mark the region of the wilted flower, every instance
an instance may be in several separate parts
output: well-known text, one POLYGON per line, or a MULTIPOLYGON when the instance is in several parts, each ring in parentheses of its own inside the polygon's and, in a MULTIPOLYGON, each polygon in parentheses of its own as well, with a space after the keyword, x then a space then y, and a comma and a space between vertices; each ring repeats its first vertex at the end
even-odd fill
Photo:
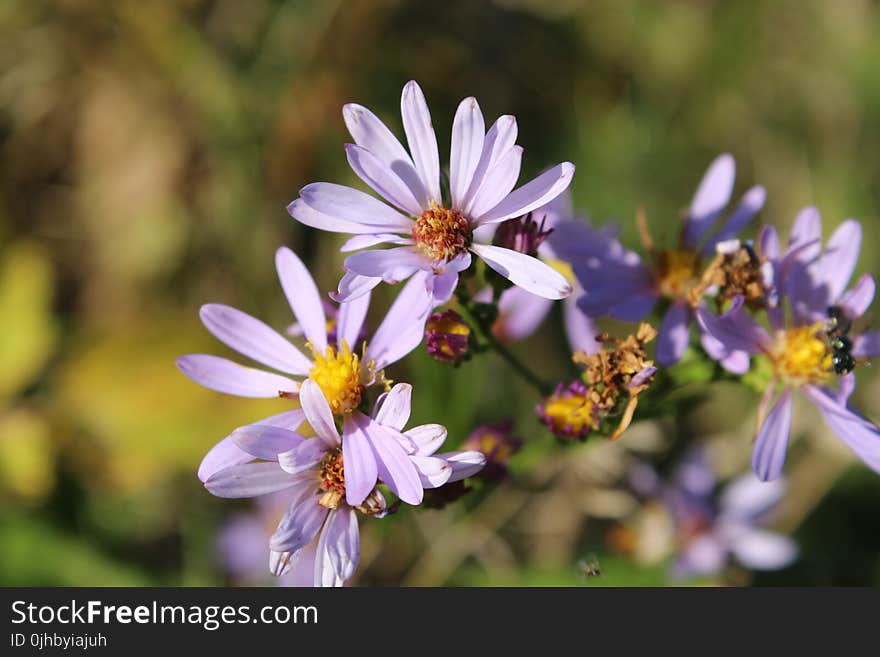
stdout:
POLYGON ((638 395, 648 388, 656 371, 652 361, 647 358, 645 344, 654 339, 656 332, 650 325, 642 323, 636 333, 623 340, 612 339, 603 333, 596 339, 604 345, 610 345, 593 354, 578 352, 573 355, 574 362, 585 367, 582 381, 576 381, 566 386, 560 383, 552 394, 536 407, 540 420, 558 437, 565 439, 584 439, 592 431, 598 428, 606 417, 619 411, 621 416, 618 426, 611 434, 611 440, 616 440, 628 427, 632 420, 638 401, 638 395))
MULTIPOLYGON (((207 329, 225 344, 242 354, 285 375, 278 374, 240 365, 224 358, 205 354, 193 354, 180 357, 177 363, 182 372, 197 383, 213 390, 243 397, 279 397, 296 400, 302 378, 316 382, 328 400, 333 413, 349 414, 361 404, 365 388, 374 385, 388 385, 382 370, 409 353, 421 342, 423 329, 430 307, 422 292, 424 281, 416 277, 402 290, 372 337, 364 346, 360 355, 351 351, 349 345, 357 344, 369 303, 369 294, 341 306, 338 319, 330 330, 316 285, 304 265, 292 251, 282 246, 275 255, 279 280, 306 339, 312 358, 307 357, 287 339, 259 320, 237 309, 218 304, 204 305, 199 314, 207 329), (335 344, 327 338, 330 332, 336 335, 335 344)), ((213 473, 225 467, 250 460, 251 456, 237 448, 231 436, 227 436, 208 453, 199 468, 199 477, 203 482, 213 473)), ((295 409, 264 419, 259 423, 284 429, 296 430, 304 420, 303 410, 295 409)))
POLYGON ((289 505, 270 541, 270 568, 275 575, 283 574, 305 554, 305 549, 317 536, 313 569, 315 586, 340 586, 354 573, 359 557, 358 523, 355 511, 364 515, 382 517, 387 511, 386 499, 376 487, 377 480, 386 485, 406 503, 421 503, 424 488, 433 488, 478 472, 486 460, 477 452, 461 451, 432 456, 447 437, 445 428, 439 425, 424 425, 402 432, 410 414, 411 385, 399 383, 384 397, 373 418, 356 412, 346 417, 341 438, 334 423, 329 404, 318 384, 308 379, 301 386, 300 397, 305 416, 317 436, 309 440, 290 430, 264 425, 242 426, 230 435, 237 447, 257 461, 234 465, 216 472, 205 481, 205 487, 216 496, 231 498, 252 497, 285 490, 290 497, 289 505))
POLYGON ((437 361, 453 364, 457 364, 470 355, 471 329, 458 313, 452 309, 441 312, 435 313, 428 318, 425 329, 425 343, 428 353, 437 361))
POLYGON ((486 464, 480 473, 480 477, 492 481, 497 481, 504 478, 507 473, 507 467, 511 456, 520 450, 523 444, 523 439, 512 435, 513 419, 505 419, 493 424, 481 424, 474 429, 462 445, 464 449, 479 451, 486 456, 486 464))
POLYGON ((564 298, 572 288, 562 276, 533 257, 513 250, 475 241, 474 230, 523 215, 555 198, 567 188, 575 170, 569 161, 558 165, 513 191, 519 174, 522 148, 516 145, 517 127, 513 116, 503 116, 486 132, 482 113, 474 97, 461 101, 453 122, 450 162, 450 200, 443 201, 440 189, 440 164, 437 142, 424 94, 416 82, 411 80, 402 91, 401 112, 410 152, 405 149, 382 121, 366 108, 352 103, 343 108, 343 118, 356 144, 346 146, 348 161, 355 173, 390 205, 358 190, 329 183, 313 183, 300 190, 300 195, 287 209, 297 221, 319 229, 356 235, 342 248, 346 252, 390 243, 397 247, 384 250, 368 250, 349 256, 344 263, 347 273, 339 284, 338 301, 352 300, 382 282, 397 283, 420 271, 428 272, 426 289, 438 305, 448 301, 457 284, 459 272, 470 267, 472 252, 513 283, 546 298, 564 298))
MULTIPOLYGON (((704 259, 714 253, 717 244, 735 237, 763 207, 766 195, 765 188, 758 186, 749 189, 738 206, 719 230, 711 231, 731 197, 735 175, 735 163, 733 157, 725 153, 713 161, 698 187, 683 224, 678 245, 667 249, 655 248, 642 215, 640 225, 644 244, 652 259, 648 264, 634 252, 627 250, 611 235, 595 232, 589 257, 573 261, 574 273, 584 286, 584 294, 579 301, 579 307, 590 317, 610 316, 625 321, 641 321, 662 298, 670 302, 660 326, 657 348, 657 362, 667 367, 679 361, 688 345, 694 309, 700 302, 693 291, 701 286, 704 259)), ((742 371, 744 361, 747 370, 749 360, 741 354, 733 354, 721 364, 733 371, 742 371)))
MULTIPOLYGON (((865 274, 850 290, 846 289, 857 262, 861 241, 861 228, 857 221, 847 220, 831 235, 823 254, 821 246, 821 219, 816 208, 806 208, 796 219, 787 251, 782 254, 775 229, 767 227, 762 231, 760 243, 762 255, 768 258, 773 267, 773 284, 779 300, 777 305, 768 307, 771 333, 764 329, 745 310, 743 296, 737 297, 725 313, 719 317, 705 309, 698 309, 697 316, 702 328, 727 351, 739 350, 765 359, 772 374, 759 409, 757 438, 754 446, 752 464, 759 477, 765 481, 778 477, 784 464, 790 432, 793 390, 798 390, 819 408, 828 426, 872 469, 880 472, 880 429, 851 408, 848 401, 855 387, 855 376, 845 368, 837 368, 835 362, 838 349, 834 342, 829 311, 847 326, 864 314, 873 299, 876 284, 871 276, 865 274), (773 396, 780 386, 782 391, 776 403, 770 408, 773 396), (836 381, 840 383, 837 390, 828 388, 836 381), (790 313, 786 319, 786 301, 790 313)), ((854 331, 847 337, 844 352, 855 357, 872 357, 880 354, 880 335, 877 331, 861 334, 854 331)))

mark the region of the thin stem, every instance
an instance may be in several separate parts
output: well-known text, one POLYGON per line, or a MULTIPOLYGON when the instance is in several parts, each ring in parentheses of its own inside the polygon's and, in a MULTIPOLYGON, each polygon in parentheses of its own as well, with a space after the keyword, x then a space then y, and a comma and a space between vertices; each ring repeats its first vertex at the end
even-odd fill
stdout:
POLYGON ((503 358, 522 379, 532 386, 542 395, 547 394, 549 388, 546 383, 517 358, 513 353, 494 336, 491 329, 483 320, 480 314, 474 312, 471 300, 463 297, 460 301, 460 307, 469 322, 478 329, 484 342, 481 346, 483 349, 490 348, 503 358))

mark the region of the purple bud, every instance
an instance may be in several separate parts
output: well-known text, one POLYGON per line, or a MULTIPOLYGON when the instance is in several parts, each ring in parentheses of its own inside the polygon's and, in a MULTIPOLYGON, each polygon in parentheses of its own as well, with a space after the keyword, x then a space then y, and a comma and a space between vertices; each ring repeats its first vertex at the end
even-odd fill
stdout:
POLYGON ((493 424, 481 424, 476 427, 462 445, 461 449, 478 451, 486 455, 486 464, 477 476, 492 481, 497 481, 504 478, 507 472, 507 465, 512 455, 521 449, 524 440, 512 435, 513 421, 509 419, 505 419, 493 424))
POLYGON ((437 361, 453 364, 459 363, 469 354, 471 329, 457 312, 453 310, 446 311, 432 314, 426 323, 425 338, 427 351, 437 361))

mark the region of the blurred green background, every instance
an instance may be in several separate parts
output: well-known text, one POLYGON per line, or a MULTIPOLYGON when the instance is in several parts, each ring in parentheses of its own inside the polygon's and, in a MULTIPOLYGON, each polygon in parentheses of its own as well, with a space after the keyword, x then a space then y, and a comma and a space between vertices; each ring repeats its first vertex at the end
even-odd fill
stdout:
MULTIPOLYGON (((506 112, 518 116, 525 177, 566 158, 578 166, 572 190, 576 207, 595 222, 618 220, 631 240, 636 207, 644 203, 656 236, 674 236, 679 215, 712 157, 729 150, 738 160, 737 194, 759 182, 770 192, 762 219, 786 228, 799 207, 815 203, 823 213, 826 233, 846 216, 863 220, 865 240, 858 272, 877 271, 880 194, 880 6, 866 1, 697 2, 496 0, 307 2, 207 0, 147 3, 136 0, 6 0, 0 3, 0 517, 0 585, 212 585, 244 581, 225 573, 214 543, 228 515, 248 505, 211 498, 194 474, 203 453, 230 429, 280 410, 277 400, 244 401, 201 389, 177 372, 173 358, 187 352, 229 353, 198 323, 198 306, 207 302, 227 302, 282 328, 292 319, 275 277, 273 253, 288 244, 309 264, 321 288, 334 289, 341 272, 340 237, 308 229, 291 220, 284 209, 306 182, 325 180, 361 186, 345 163, 341 105, 354 101, 371 107, 399 134, 399 93, 406 80, 417 79, 426 92, 444 160, 457 101, 476 94, 489 121, 506 112)), ((660 421, 637 424, 619 443, 561 447, 535 422, 533 396, 491 355, 452 372, 418 352, 393 369, 392 376, 415 383, 416 421, 442 421, 450 427, 450 448, 463 440, 475 424, 513 414, 527 446, 514 460, 511 482, 478 491, 444 510, 404 511, 382 522, 364 522, 358 584, 600 585, 665 584, 668 550, 654 548, 647 511, 619 484, 633 453, 655 461, 676 444, 705 441, 723 478, 747 469, 756 395, 743 386, 724 384, 705 389, 706 401, 660 421), (615 555, 609 529, 638 533, 643 549, 615 555), (600 556, 603 577, 584 580, 575 563, 590 551, 600 556)), ((805 404, 787 467, 793 487, 775 524, 800 540, 802 557, 785 571, 756 576, 732 566, 713 583, 880 584, 880 477, 856 463, 805 404)), ((574 375, 556 311, 528 345, 529 362, 549 374, 570 379, 574 375)), ((877 421, 880 377, 861 373, 857 404, 877 421)), ((391 298, 387 289, 376 295, 372 316, 379 317, 391 298)))

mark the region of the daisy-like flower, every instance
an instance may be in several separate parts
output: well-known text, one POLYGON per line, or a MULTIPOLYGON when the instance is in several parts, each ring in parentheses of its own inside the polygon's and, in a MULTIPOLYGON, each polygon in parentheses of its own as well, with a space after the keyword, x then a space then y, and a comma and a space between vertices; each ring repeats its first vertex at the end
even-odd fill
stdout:
MULTIPOLYGON (((570 195, 566 193, 533 212, 528 217, 509 220, 499 225, 494 241, 513 243, 522 252, 536 256, 559 272, 572 284, 573 292, 563 302, 563 323, 571 351, 582 351, 589 354, 596 353, 601 347, 595 339, 599 332, 595 322, 576 305, 583 292, 573 273, 569 263, 590 256, 594 241, 592 231, 580 218, 575 216, 571 207, 570 195)), ((494 335, 502 341, 517 341, 525 339, 534 333, 549 313, 553 304, 552 300, 536 295, 520 287, 513 286, 503 291, 498 300, 498 317, 492 327, 494 335)))
POLYGON ((767 485, 750 473, 740 476, 716 493, 717 481, 703 450, 696 449, 687 455, 677 469, 672 484, 662 484, 649 466, 639 467, 637 472, 639 492, 660 499, 670 514, 678 547, 678 555, 672 566, 672 576, 679 579, 717 575, 732 556, 743 565, 753 570, 776 570, 787 566, 797 557, 797 547, 792 539, 763 528, 762 523, 784 495, 787 486, 781 478, 767 485))
MULTIPOLYGON (((334 414, 349 414, 360 405, 366 388, 372 385, 387 385, 382 370, 403 357, 420 344, 430 306, 423 293, 425 274, 419 274, 403 288, 372 337, 364 344, 359 337, 369 305, 369 294, 341 305, 337 319, 328 324, 317 286, 301 260, 289 249, 282 247, 276 252, 276 266, 280 282, 312 355, 308 357, 286 338, 261 321, 235 308, 218 304, 204 305, 199 312, 202 322, 213 335, 240 354, 282 374, 244 366, 221 357, 205 354, 190 354, 178 358, 177 365, 184 374, 202 386, 224 393, 243 397, 296 399, 303 378, 319 384, 334 414), (360 354, 353 350, 360 341, 363 346, 360 354)), ((238 448, 231 436, 227 436, 208 452, 200 466, 198 476, 202 482, 220 469, 251 460, 251 455, 238 448)), ((303 410, 296 408, 262 420, 258 424, 295 431, 304 421, 303 410)))
POLYGON ((354 572, 360 555, 357 513, 382 517, 389 510, 384 497, 376 487, 377 477, 405 502, 420 504, 424 488, 434 488, 469 476, 481 470, 486 460, 480 452, 452 452, 433 456, 446 437, 446 429, 440 425, 422 425, 403 432, 410 415, 411 385, 398 383, 382 400, 373 418, 356 411, 345 417, 342 437, 337 430, 329 404, 320 386, 311 379, 303 381, 300 392, 303 413, 317 436, 308 440, 294 431, 266 425, 252 425, 239 428, 230 437, 252 462, 230 466, 215 473, 204 482, 207 489, 217 496, 231 498, 254 497, 284 490, 291 500, 270 541, 270 570, 277 575, 287 574, 293 564, 312 569, 315 586, 341 586, 354 572))
MULTIPOLYGON (((712 230, 730 200, 735 180, 735 161, 731 155, 723 154, 712 162, 697 189, 684 220, 677 245, 673 248, 659 249, 655 247, 644 222, 640 225, 643 241, 651 259, 646 262, 634 252, 626 249, 610 234, 596 234, 590 256, 573 262, 574 273, 586 290, 579 300, 579 307, 590 317, 610 316, 625 321, 640 321, 663 299, 669 303, 660 327, 656 355, 658 363, 663 366, 671 366, 680 360, 690 340, 690 325, 701 299, 692 293, 700 287, 704 261, 713 255, 717 244, 736 237, 763 207, 766 195, 764 187, 754 186, 745 193, 739 205, 729 216, 720 229, 712 230)), ((728 355, 721 363, 730 371, 741 373, 748 369, 748 356, 739 352, 728 355)))
POLYGON ((517 125, 514 116, 501 116, 486 132, 482 111, 473 96, 459 104, 453 123, 449 171, 450 199, 441 198, 439 149, 425 97, 416 81, 409 81, 402 91, 401 112, 409 153, 377 116, 363 106, 348 103, 343 109, 343 119, 355 143, 346 145, 347 160, 356 174, 386 202, 355 189, 330 183, 312 183, 300 190, 300 196, 287 207, 290 214, 299 222, 319 229, 356 235, 341 250, 353 251, 383 244, 395 245, 389 249, 361 251, 348 257, 344 263, 347 273, 340 282, 336 300, 352 300, 384 281, 395 284, 420 271, 429 272, 426 288, 438 305, 447 302, 456 287, 459 273, 470 266, 472 253, 514 284, 540 296, 553 299, 567 297, 572 288, 562 275, 533 257, 474 239, 474 230, 523 215, 555 198, 568 187, 575 169, 569 161, 559 164, 513 191, 520 172, 522 148, 516 145, 517 125))
POLYGON ((768 308, 769 332, 746 313, 742 297, 737 297, 725 313, 720 316, 699 308, 697 315, 702 328, 728 350, 740 350, 764 359, 773 375, 759 408, 759 426, 751 463, 758 476, 765 481, 778 477, 782 471, 790 433, 793 391, 799 391, 819 409, 827 424, 863 462, 876 471, 880 471, 880 429, 849 407, 849 398, 855 387, 855 375, 834 361, 838 352, 849 353, 853 359, 876 357, 880 352, 880 334, 876 331, 864 333, 840 331, 846 342, 838 348, 829 309, 845 328, 864 314, 873 300, 876 284, 870 275, 863 275, 851 289, 847 288, 858 258, 861 241, 861 228, 858 222, 848 219, 835 230, 823 251, 821 244, 821 218, 816 208, 805 208, 796 219, 787 250, 783 252, 775 229, 765 226, 759 241, 760 254, 772 264, 775 305, 768 308), (779 398, 768 412, 777 389, 782 389, 779 398), (836 382, 840 384, 836 390, 831 387, 836 382))

